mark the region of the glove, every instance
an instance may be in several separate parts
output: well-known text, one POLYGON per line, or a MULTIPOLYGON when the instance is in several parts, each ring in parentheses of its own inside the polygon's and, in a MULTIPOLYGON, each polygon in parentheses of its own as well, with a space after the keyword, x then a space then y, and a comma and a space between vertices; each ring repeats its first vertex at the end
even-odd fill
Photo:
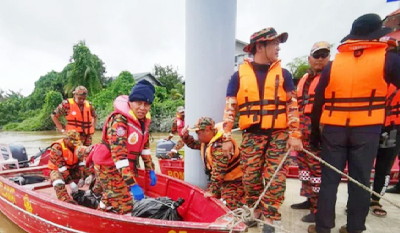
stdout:
POLYGON ((85 181, 84 181, 86 185, 90 185, 92 183, 93 179, 93 175, 90 175, 86 177, 85 181))
POLYGON ((78 182, 78 187, 80 188, 84 186, 85 184, 85 183, 84 179, 80 179, 78 182))
POLYGON ((130 187, 130 191, 133 196, 135 200, 139 201, 144 198, 144 193, 142 188, 137 184, 134 185, 130 187))
POLYGON ((155 170, 151 170, 149 171, 150 179, 150 186, 152 186, 156 185, 157 181, 157 177, 154 171, 155 170))
POLYGON ((311 149, 316 150, 321 150, 321 139, 320 130, 318 129, 312 129, 311 132, 310 139, 310 143, 311 149))

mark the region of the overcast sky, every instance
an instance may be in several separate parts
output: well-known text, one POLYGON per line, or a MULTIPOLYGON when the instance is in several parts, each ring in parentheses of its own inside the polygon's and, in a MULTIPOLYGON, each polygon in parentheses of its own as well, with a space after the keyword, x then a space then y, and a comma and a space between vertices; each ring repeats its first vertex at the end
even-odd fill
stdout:
MULTIPOLYGON (((0 89, 18 91, 27 96, 33 91, 35 81, 52 70, 60 71, 68 64, 74 44, 83 39, 91 51, 102 59, 106 66, 106 76, 115 76, 124 70, 136 73, 152 71, 154 64, 171 65, 176 68, 180 74, 184 75, 185 65, 185 0, 180 0, 22 0, 0 0, 0 89)), ((279 32, 289 32, 288 43, 282 44, 280 57, 285 65, 296 57, 307 55, 313 43, 320 40, 326 40, 337 46, 342 38, 349 33, 354 19, 365 13, 377 13, 383 18, 388 14, 399 8, 399 2, 386 3, 386 0, 237 0, 237 11, 236 34, 237 39, 248 42, 252 33, 266 27, 273 26, 279 32)))

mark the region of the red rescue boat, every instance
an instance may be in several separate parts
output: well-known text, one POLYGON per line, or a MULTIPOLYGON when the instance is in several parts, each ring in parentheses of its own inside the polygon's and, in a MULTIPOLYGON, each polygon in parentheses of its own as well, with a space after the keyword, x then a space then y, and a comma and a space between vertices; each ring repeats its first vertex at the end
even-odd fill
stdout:
MULTIPOLYGON (((219 233, 230 231, 228 224, 231 219, 225 215, 229 210, 219 201, 213 198, 204 198, 202 190, 181 180, 158 174, 158 182, 156 186, 150 186, 144 181, 149 179, 148 174, 141 170, 139 174, 138 182, 143 188, 147 196, 152 197, 167 196, 174 200, 182 198, 186 201, 178 209, 179 214, 183 217, 184 221, 172 221, 126 216, 103 212, 84 207, 63 202, 56 199, 54 191, 48 179, 40 183, 25 185, 18 185, 9 179, 21 175, 36 175, 45 176, 48 167, 44 166, 27 168, 6 170, 0 172, 0 209, 9 219, 28 232, 143 232, 166 233, 219 233)), ((242 223, 235 227, 233 232, 242 232, 246 230, 246 226, 242 223)))

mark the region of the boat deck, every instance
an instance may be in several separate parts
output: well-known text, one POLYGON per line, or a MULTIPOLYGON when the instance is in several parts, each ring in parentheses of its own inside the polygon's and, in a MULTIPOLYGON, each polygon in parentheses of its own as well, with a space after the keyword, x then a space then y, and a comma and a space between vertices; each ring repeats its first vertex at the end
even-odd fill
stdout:
MULTIPOLYGON (((287 187, 285 195, 285 200, 283 206, 281 207, 282 219, 282 226, 287 232, 298 233, 307 232, 307 228, 311 224, 302 222, 300 219, 305 215, 309 213, 308 210, 294 210, 290 208, 290 205, 305 201, 304 197, 299 196, 299 192, 301 183, 298 179, 287 179, 287 187)), ((398 233, 400 226, 400 209, 383 200, 380 201, 383 207, 388 213, 386 217, 377 217, 371 214, 368 215, 366 225, 367 230, 363 233, 398 233)), ((341 183, 339 187, 337 203, 336 206, 336 227, 332 229, 332 233, 339 232, 339 228, 346 223, 346 218, 345 209, 347 201, 347 183, 341 183)), ((385 194, 385 196, 396 203, 400 203, 400 194, 385 194)), ((260 228, 254 227, 249 229, 248 233, 257 233, 262 232, 260 228)))

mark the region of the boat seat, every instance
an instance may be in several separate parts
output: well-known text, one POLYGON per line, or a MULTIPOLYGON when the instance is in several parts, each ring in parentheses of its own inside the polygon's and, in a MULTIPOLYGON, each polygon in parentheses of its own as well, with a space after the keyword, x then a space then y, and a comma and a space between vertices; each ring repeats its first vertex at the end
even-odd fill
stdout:
POLYGON ((0 144, 0 149, 1 153, 0 154, 0 171, 2 171, 5 164, 6 165, 15 165, 16 168, 19 169, 19 161, 16 159, 12 157, 12 154, 9 145, 5 144, 0 144), (8 157, 7 158, 7 159, 4 158, 8 157))

